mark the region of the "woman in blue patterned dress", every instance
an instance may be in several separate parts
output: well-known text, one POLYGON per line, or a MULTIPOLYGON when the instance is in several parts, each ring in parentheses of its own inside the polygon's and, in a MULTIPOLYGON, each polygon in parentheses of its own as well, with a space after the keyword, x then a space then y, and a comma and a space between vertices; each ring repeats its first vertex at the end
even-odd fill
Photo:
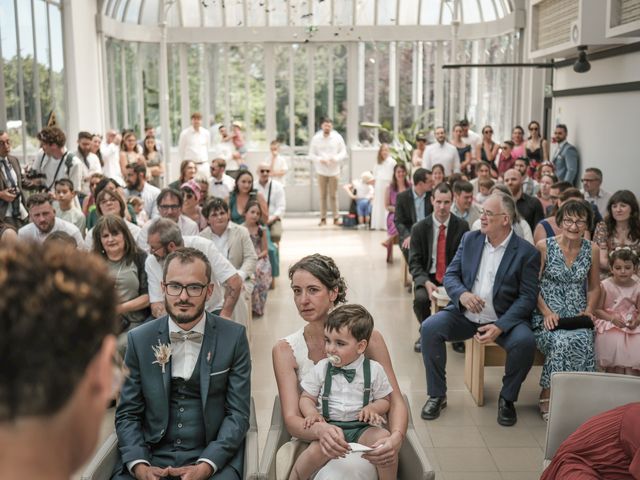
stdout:
POLYGON ((587 202, 578 200, 570 200, 563 204, 556 215, 556 221, 561 230, 557 236, 544 239, 537 243, 537 247, 541 253, 541 266, 540 289, 537 308, 533 316, 533 329, 538 349, 546 356, 540 381, 542 389, 539 405, 543 418, 547 419, 550 391, 551 373, 563 371, 595 371, 595 362, 593 329, 566 330, 557 328, 560 318, 586 314, 593 320, 593 313, 597 306, 600 292, 599 275, 599 247, 584 239, 585 232, 589 231, 593 218, 592 210, 587 202))

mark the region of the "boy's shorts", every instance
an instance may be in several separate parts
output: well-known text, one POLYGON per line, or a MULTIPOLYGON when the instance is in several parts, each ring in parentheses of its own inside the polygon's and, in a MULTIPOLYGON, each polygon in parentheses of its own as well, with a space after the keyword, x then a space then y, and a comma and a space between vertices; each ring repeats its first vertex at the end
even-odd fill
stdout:
POLYGON ((345 439, 348 443, 352 443, 357 442, 362 435, 367 429, 373 427, 368 423, 357 421, 329 421, 330 424, 337 426, 343 430, 344 435, 345 439))

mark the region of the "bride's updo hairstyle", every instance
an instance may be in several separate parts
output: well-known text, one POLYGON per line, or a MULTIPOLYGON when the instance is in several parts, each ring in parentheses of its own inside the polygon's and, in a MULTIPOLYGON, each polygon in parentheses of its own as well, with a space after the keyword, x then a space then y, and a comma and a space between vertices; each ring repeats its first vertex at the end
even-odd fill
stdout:
POLYGON ((341 275, 339 270, 332 258, 322 255, 316 253, 303 258, 289 268, 288 274, 290 281, 297 270, 305 270, 319 280, 328 290, 337 292, 337 296, 334 305, 346 302, 346 292, 347 288, 344 279, 341 275))

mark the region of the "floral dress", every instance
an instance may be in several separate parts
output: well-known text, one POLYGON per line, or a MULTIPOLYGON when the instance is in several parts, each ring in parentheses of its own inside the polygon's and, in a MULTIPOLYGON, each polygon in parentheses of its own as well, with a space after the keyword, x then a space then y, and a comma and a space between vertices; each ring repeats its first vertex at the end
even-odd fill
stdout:
MULTIPOLYGON (((272 271, 271 264, 268 257, 258 258, 256 266, 255 281, 255 285, 252 294, 252 309, 255 314, 259 316, 263 315, 268 292, 272 281, 272 271)), ((258 257, 262 252, 262 236, 266 234, 264 227, 260 226, 257 235, 251 234, 250 236, 258 257)))
MULTIPOLYGON (((579 252, 571 267, 567 267, 564 255, 554 236, 546 239, 547 251, 544 271, 540 280, 540 292, 547 306, 561 318, 577 315, 585 310, 587 306, 586 284, 592 263, 592 244, 584 238, 579 252)), ((573 371, 582 372, 595 371, 594 334, 590 329, 565 330, 559 329, 549 331, 544 328, 543 321, 544 317, 537 308, 533 315, 533 326, 537 347, 546 356, 540 381, 541 388, 549 388, 552 373, 573 371)))

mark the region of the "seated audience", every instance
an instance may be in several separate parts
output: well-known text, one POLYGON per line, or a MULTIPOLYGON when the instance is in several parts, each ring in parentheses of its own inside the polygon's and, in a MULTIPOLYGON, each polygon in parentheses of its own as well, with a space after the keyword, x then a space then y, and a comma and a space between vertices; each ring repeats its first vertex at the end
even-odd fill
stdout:
POLYGON ((584 170, 581 181, 582 181, 584 198, 591 204, 596 206, 601 216, 604 217, 607 212, 607 205, 612 194, 601 188, 603 177, 602 171, 598 168, 592 167, 584 170))
POLYGON ((272 167, 268 164, 264 163, 258 166, 258 182, 254 184, 255 189, 263 195, 266 200, 268 209, 268 219, 266 224, 269 229, 273 243, 279 244, 282 236, 282 221, 286 208, 286 203, 285 190, 281 183, 272 178, 272 167))
POLYGON ((268 238, 268 231, 261 223, 262 213, 260 208, 260 204, 256 201, 250 201, 247 205, 245 212, 245 221, 243 225, 249 232, 252 244, 257 256, 254 286, 252 293, 252 305, 253 313, 258 316, 263 315, 268 291, 272 285, 273 275, 273 271, 269 257, 268 238))
POLYGON ((544 213, 541 204, 537 198, 524 193, 522 186, 523 177, 517 169, 509 169, 504 174, 504 182, 510 190, 513 197, 516 202, 517 209, 521 217, 527 221, 532 232, 540 220, 544 219, 544 213))
POLYGON ((208 194, 209 184, 209 176, 199 171, 194 178, 194 180, 200 188, 200 193, 199 206, 202 207, 206 204, 209 198, 208 194))
POLYGON ((195 162, 191 160, 183 160, 180 165, 180 174, 178 179, 170 183, 169 183, 168 187, 175 190, 179 190, 181 185, 193 179, 198 171, 197 167, 195 162))
MULTIPOLYGON (((97 199, 98 195, 104 190, 112 191, 120 197, 125 205, 125 209, 124 218, 132 223, 137 224, 137 220, 136 213, 132 205, 128 204, 126 195, 124 190, 115 179, 109 178, 103 178, 97 183, 93 194, 95 199, 97 199)), ((97 204, 88 210, 89 211, 86 222, 87 230, 89 230, 94 227, 98 219, 97 204)), ((133 198, 141 198, 139 197, 130 197, 133 198)))
POLYGON ((149 253, 148 233, 150 226, 161 218, 165 218, 175 222, 178 226, 182 235, 195 236, 199 234, 200 230, 198 224, 183 214, 181 212, 183 204, 183 193, 179 190, 175 190, 171 188, 164 188, 159 194, 156 199, 159 216, 146 223, 139 234, 137 242, 140 248, 149 253))
POLYGON ((485 179, 481 179, 478 183, 478 192, 475 196, 474 201, 479 205, 483 205, 486 200, 490 195, 492 190, 496 184, 494 180, 490 178, 485 179))
POLYGON ((453 183, 452 187, 453 193, 453 203, 451 206, 451 213, 464 220, 468 225, 472 225, 480 216, 480 211, 479 207, 473 204, 473 186, 469 181, 461 180, 453 183))
POLYGON ((551 162, 549 161, 545 161, 541 163, 537 169, 536 174, 534 177, 537 181, 538 180, 544 175, 552 175, 556 177, 557 178, 555 174, 555 168, 551 162))
MULTIPOLYGON (((389 431, 382 427, 390 407, 390 396, 393 390, 381 364, 364 356, 374 325, 373 319, 367 310, 359 305, 342 305, 329 313, 325 327, 325 337, 324 350, 327 358, 321 360, 302 377, 299 407, 304 420, 304 428, 311 428, 314 423, 325 422, 340 428, 347 442, 354 442, 370 447, 389 437, 389 431), (362 400, 357 403, 353 400, 358 397, 362 400), (318 403, 322 406, 319 414, 318 403)), ((295 462, 290 480, 306 480, 332 459, 317 439, 313 440, 295 462)), ((397 480, 398 461, 395 457, 389 464, 376 466, 379 480, 397 480)))
POLYGON ((151 224, 148 233, 148 243, 151 255, 147 256, 145 267, 147 273, 151 311, 152 315, 157 318, 166 314, 162 288, 163 268, 165 258, 171 253, 183 246, 198 249, 206 255, 212 266, 211 275, 211 282, 215 287, 213 294, 207 300, 206 307, 207 311, 231 319, 236 304, 242 289, 242 280, 233 266, 218 250, 213 242, 199 236, 183 236, 177 224, 171 219, 161 218, 151 224))
POLYGON ((549 213, 552 207, 551 190, 551 186, 557 182, 557 178, 553 175, 545 174, 540 177, 538 183, 539 187, 536 196, 542 205, 545 216, 546 217, 549 213))
POLYGON ((500 152, 497 158, 494 162, 496 166, 497 176, 498 179, 503 179, 504 173, 510 169, 514 168, 515 164, 515 160, 512 155, 514 147, 514 143, 509 140, 503 142, 500 148, 500 152))
POLYGON ((381 244, 387 249, 387 262, 390 263, 393 261, 393 248, 394 244, 398 243, 398 231, 395 224, 395 216, 397 195, 411 188, 411 184, 407 178, 408 175, 406 166, 402 164, 397 164, 394 168, 393 176, 390 184, 385 191, 385 207, 387 211, 387 239, 381 244))
POLYGON ((482 160, 476 167, 476 174, 477 176, 470 181, 473 187, 473 193, 475 197, 479 192, 479 182, 482 180, 492 179, 491 173, 491 169, 490 164, 482 160))
MULTIPOLYGON (((534 231, 534 241, 536 245, 540 240, 558 235, 562 231, 562 226, 557 224, 555 215, 541 220, 536 227, 534 231)), ((582 193, 577 189, 572 187, 565 190, 559 195, 558 204, 560 208, 563 204, 572 199, 582 200, 584 199, 582 193)), ((584 239, 591 240, 590 232, 586 231, 584 235, 584 239)))
POLYGON ((445 176, 449 176, 453 173, 461 171, 460 164, 460 159, 457 148, 448 142, 444 127, 437 127, 434 132, 436 142, 427 146, 424 154, 422 168, 433 171, 434 165, 438 164, 443 166, 445 176))
POLYGON ((156 201, 161 190, 155 187, 146 181, 146 166, 139 164, 133 164, 126 167, 126 199, 136 196, 141 198, 144 203, 144 208, 148 218, 153 218, 158 215, 156 208, 156 201))
POLYGON ((589 229, 594 215, 589 204, 582 200, 569 200, 561 206, 556 215, 556 223, 562 226, 562 232, 558 235, 539 241, 536 245, 542 259, 542 267, 540 271, 540 293, 532 321, 537 347, 546 356, 540 381, 541 391, 539 403, 540 411, 544 419, 548 419, 548 406, 552 373, 567 371, 586 372, 595 371, 595 357, 594 353, 592 323, 590 328, 565 329, 564 325, 567 317, 586 316, 591 322, 595 319, 594 312, 598 305, 600 291, 599 274, 599 265, 600 259, 598 246, 585 239, 584 235, 589 229))
POLYGON ((542 474, 541 480, 575 480, 636 479, 640 478, 640 403, 631 403, 602 413, 589 419, 566 439, 557 450, 552 461, 542 474))
POLYGON ((359 179, 354 179, 349 183, 343 185, 343 188, 351 199, 355 202, 358 222, 358 227, 364 228, 369 226, 372 209, 372 201, 374 194, 374 184, 375 180, 370 171, 364 171, 359 179))
POLYGON ((69 179, 60 179, 55 182, 55 198, 57 201, 54 207, 57 217, 74 224, 84 237, 86 227, 86 219, 81 209, 77 206, 76 197, 76 193, 72 183, 69 179))
POLYGON ((432 180, 431 185, 434 187, 441 183, 446 181, 445 171, 443 166, 440 164, 435 164, 431 170, 432 180))
POLYGON ((42 244, 44 248, 49 248, 50 245, 54 244, 58 244, 68 246, 77 249, 78 245, 76 239, 72 236, 62 230, 58 230, 49 234, 42 244))
POLYGON ((515 235, 512 226, 516 213, 516 207, 513 198, 507 195, 495 193, 486 200, 481 218, 481 230, 464 235, 457 252, 444 277, 444 284, 451 303, 445 308, 423 322, 421 330, 422 352, 426 373, 429 398, 423 408, 421 415, 423 419, 430 420, 436 419, 447 405, 445 372, 446 360, 445 341, 461 341, 472 338, 484 344, 495 342, 504 348, 507 353, 504 375, 498 405, 498 424, 511 427, 517 420, 515 406, 521 386, 533 363, 535 351, 535 340, 531 331, 530 315, 535 306, 538 290, 537 277, 540 267, 540 255, 532 245, 515 235))
POLYGON ((211 178, 209 181, 209 188, 208 192, 210 197, 215 197, 225 199, 229 197, 230 193, 234 190, 236 182, 234 178, 225 173, 226 165, 225 159, 221 157, 217 157, 212 160, 210 168, 211 178))
POLYGON ((637 276, 639 260, 637 254, 627 247, 620 247, 609 254, 609 267, 612 275, 601 282, 601 291, 599 305, 595 312, 597 319, 595 323, 596 329, 595 348, 597 364, 599 368, 611 373, 628 374, 640 376, 640 281, 637 276))
MULTIPOLYGON (((124 220, 119 216, 109 214, 100 217, 92 232, 93 242, 93 252, 103 257, 106 261, 111 275, 115 281, 119 300, 117 311, 120 321, 120 333, 126 332, 142 324, 150 316, 147 276, 145 270, 146 253, 138 248, 132 235, 124 220)), ((125 336, 120 335, 118 344, 122 350, 126 345, 125 336)))
POLYGON ((304 420, 299 407, 301 379, 321 360, 327 357, 324 347, 325 327, 329 313, 335 306, 346 301, 346 286, 338 268, 331 258, 314 253, 300 260, 288 270, 296 308, 306 324, 290 335, 278 341, 273 349, 273 363, 286 430, 297 439, 282 446, 279 457, 299 445, 317 440, 326 445, 327 450, 333 452, 334 458, 316 474, 315 480, 327 480, 345 477, 372 480, 376 478, 376 465, 388 465, 396 459, 404 438, 407 426, 407 410, 395 376, 386 344, 379 331, 374 330, 365 352, 366 357, 379 362, 383 367, 393 390, 391 394, 389 415, 387 421, 390 436, 375 443, 373 450, 362 455, 346 455, 349 447, 340 428, 325 422, 314 423, 310 428, 304 428, 304 420))
POLYGON ((555 126, 554 137, 556 144, 556 148, 552 156, 551 161, 555 169, 555 173, 560 181, 566 181, 575 187, 578 176, 580 159, 579 154, 575 147, 567 141, 567 127, 563 124, 559 124, 555 126))
MULTIPOLYGON (((463 235, 470 229, 467 222, 452 213, 452 191, 444 181, 433 190, 431 200, 434 212, 416 224, 412 227, 409 254, 409 269, 414 282, 414 294, 413 309, 419 325, 430 316, 433 294, 443 283, 444 275, 447 267, 454 258, 463 235)), ((414 351, 420 352, 422 339, 418 338, 414 345, 414 351)), ((456 351, 463 351, 465 345, 455 344, 456 351)))
POLYGON ((404 256, 408 263, 411 230, 414 224, 430 215, 433 209, 431 202, 431 194, 432 184, 430 171, 422 168, 417 168, 413 174, 413 185, 412 187, 397 195, 395 214, 395 225, 398 232, 400 247, 404 256))
POLYGON ((29 211, 29 218, 32 223, 25 225, 18 230, 18 235, 21 240, 31 240, 42 243, 50 233, 60 230, 64 231, 75 238, 78 245, 84 244, 82 235, 77 227, 72 223, 56 217, 52 202, 47 194, 42 193, 38 193, 30 196, 27 202, 27 207, 29 211))
POLYGON ((522 177, 522 189, 524 193, 535 198, 539 187, 537 181, 532 178, 529 174, 529 167, 530 163, 528 158, 522 157, 515 160, 514 168, 519 171, 522 177))
POLYGON ((607 213, 604 220, 598 223, 595 230, 593 241, 600 247, 600 266, 603 270, 603 275, 607 271, 608 255, 617 248, 627 246, 633 250, 636 255, 640 255, 640 209, 637 198, 630 190, 619 190, 612 195, 607 205, 607 213))
POLYGON ((200 205, 200 200, 201 192, 200 185, 193 179, 181 185, 180 190, 183 195, 182 215, 183 215, 192 220, 196 223, 200 231, 207 226, 207 219, 202 213, 202 208, 200 205))
POLYGON ((107 178, 101 173, 94 173, 90 178, 89 182, 89 186, 90 192, 89 196, 84 199, 82 206, 82 212, 85 217, 85 221, 91 211, 95 210, 95 199, 97 195, 95 192, 95 189, 102 179, 107 178))
POLYGON ((8 246, 0 245, 0 316, 2 363, 0 375, 0 442, 2 449, 0 468, 4 479, 70 478, 89 458, 96 446, 107 405, 118 382, 114 375, 116 296, 113 283, 103 262, 94 256, 60 245, 51 245, 46 249, 31 242, 23 242, 8 246))
POLYGON ((158 188, 162 188, 164 172, 164 164, 162 154, 159 150, 155 136, 151 135, 147 135, 144 140, 142 154, 145 160, 145 163, 147 167, 147 174, 150 184, 158 188))
POLYGON ((244 327, 204 311, 213 289, 210 279, 211 266, 206 255, 194 248, 180 248, 167 256, 162 279, 166 315, 129 332, 125 363, 130 372, 124 384, 115 419, 119 453, 113 479, 146 478, 243 479, 244 440, 249 427, 251 361, 246 333, 244 327))
MULTIPOLYGON (((96 212, 98 220, 103 216, 108 215, 114 215, 123 219, 129 231, 136 242, 142 229, 137 225, 127 220, 125 214, 127 210, 124 202, 119 194, 116 191, 105 189, 98 194, 96 206, 97 207, 96 212)), ((86 247, 89 250, 93 249, 93 233, 94 227, 88 231, 85 241, 86 247)))
POLYGON ((253 175, 247 170, 240 170, 237 175, 234 189, 226 200, 230 210, 231 216, 231 221, 239 224, 243 223, 244 219, 242 212, 245 211, 247 203, 251 200, 256 200, 260 203, 264 222, 268 221, 268 210, 266 200, 263 194, 257 191, 253 186, 253 175))
POLYGON ((569 182, 560 181, 551 185, 550 190, 550 197, 551 203, 549 207, 547 212, 545 212, 547 217, 555 216, 559 208, 560 196, 564 191, 570 188, 575 188, 569 182))
POLYGON ((144 226, 149 220, 146 213, 144 209, 144 204, 143 200, 139 197, 130 197, 127 202, 127 210, 130 206, 134 210, 136 219, 136 225, 140 227, 144 226))
POLYGON ((528 159, 530 163, 528 173, 530 177, 534 177, 536 171, 539 165, 549 160, 549 146, 547 140, 543 137, 539 122, 533 120, 528 124, 529 136, 525 144, 525 155, 528 159))

